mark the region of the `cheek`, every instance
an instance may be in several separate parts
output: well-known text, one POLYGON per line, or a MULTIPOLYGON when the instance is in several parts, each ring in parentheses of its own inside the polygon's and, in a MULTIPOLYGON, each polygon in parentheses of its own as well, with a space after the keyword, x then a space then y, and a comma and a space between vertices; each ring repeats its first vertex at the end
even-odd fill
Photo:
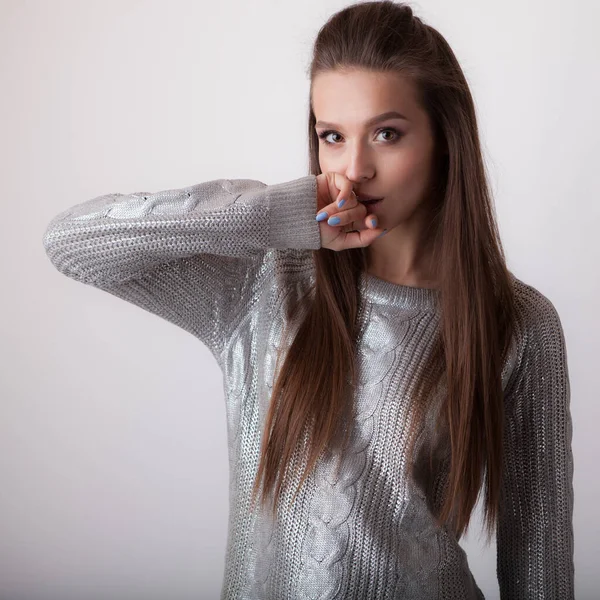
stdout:
POLYGON ((391 170, 396 183, 403 188, 410 188, 416 191, 425 187, 429 179, 431 168, 429 155, 415 152, 407 152, 401 156, 397 157, 391 170))
POLYGON ((430 169, 427 159, 420 156, 413 156, 410 157, 406 156, 401 160, 396 162, 390 169, 389 173, 390 177, 389 182, 389 186, 397 191, 397 203, 394 203, 402 218, 407 218, 422 202, 429 187, 430 169))
POLYGON ((323 154, 324 153, 319 153, 319 165, 322 173, 323 172, 324 173, 330 170, 331 170, 330 160, 329 162, 327 159, 323 154))

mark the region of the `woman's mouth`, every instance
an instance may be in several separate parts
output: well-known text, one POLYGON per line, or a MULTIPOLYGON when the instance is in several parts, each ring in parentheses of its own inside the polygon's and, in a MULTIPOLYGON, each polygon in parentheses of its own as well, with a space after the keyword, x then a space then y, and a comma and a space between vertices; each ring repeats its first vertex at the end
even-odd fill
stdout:
POLYGON ((384 198, 372 199, 361 199, 359 196, 358 199, 361 203, 366 205, 369 206, 376 204, 382 201, 383 199, 384 198))

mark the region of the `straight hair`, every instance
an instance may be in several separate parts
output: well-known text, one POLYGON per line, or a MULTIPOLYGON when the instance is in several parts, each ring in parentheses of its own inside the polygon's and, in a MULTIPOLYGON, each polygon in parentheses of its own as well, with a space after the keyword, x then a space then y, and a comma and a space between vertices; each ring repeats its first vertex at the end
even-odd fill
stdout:
MULTIPOLYGON (((501 370, 510 347, 516 316, 512 274, 508 271, 495 217, 480 143, 474 103, 464 75, 451 48, 439 32, 414 15, 410 5, 386 0, 353 4, 336 13, 322 26, 315 40, 309 71, 311 85, 318 73, 360 70, 406 76, 416 85, 419 102, 430 118, 436 141, 436 166, 431 187, 434 200, 428 233, 433 249, 432 267, 437 271, 440 323, 428 363, 414 388, 414 417, 409 425, 408 468, 413 466, 415 440, 437 389, 444 390, 435 428, 450 449, 449 473, 444 483, 443 500, 434 512, 439 525, 448 524, 459 538, 467 528, 484 480, 485 484, 484 523, 490 543, 497 521, 502 469, 504 412, 501 370)), ((297 493, 325 449, 338 449, 340 462, 351 432, 354 415, 352 392, 356 382, 357 320, 361 302, 358 279, 366 269, 366 248, 355 248, 338 252, 322 248, 313 251, 315 274, 314 287, 303 318, 276 377, 263 434, 260 461, 253 489, 253 503, 260 487, 261 505, 270 499, 274 516, 292 464, 297 463, 297 451, 306 458, 297 493)), ((310 174, 319 175, 319 145, 311 99, 308 120, 310 174)))

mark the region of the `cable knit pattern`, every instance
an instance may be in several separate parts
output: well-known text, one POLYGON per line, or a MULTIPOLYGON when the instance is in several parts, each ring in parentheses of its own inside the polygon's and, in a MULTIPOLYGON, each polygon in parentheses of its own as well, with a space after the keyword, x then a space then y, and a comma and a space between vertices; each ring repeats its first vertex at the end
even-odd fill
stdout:
MULTIPOLYGON (((397 285, 364 273, 360 279, 361 308, 357 353, 358 381, 354 393, 357 420, 339 472, 337 458, 325 452, 296 497, 292 498, 306 460, 298 451, 291 466, 290 480, 274 520, 268 511, 250 507, 251 490, 258 466, 261 440, 276 373, 277 351, 285 352, 305 312, 314 280, 313 250, 320 248, 315 176, 311 175, 273 186, 249 179, 209 181, 171 191, 105 194, 64 210, 49 222, 42 242, 49 258, 60 273, 124 299, 191 333, 210 350, 223 373, 230 471, 229 526, 221 600, 352 599, 452 600, 484 598, 468 566, 467 556, 450 528, 437 526, 433 514, 440 505, 449 465, 448 439, 434 427, 434 418, 444 396, 443 385, 437 389, 417 440, 413 476, 406 463, 407 431, 414 413, 412 400, 416 379, 425 368, 439 324, 438 291, 397 285)), ((498 580, 502 599, 573 599, 573 507, 570 390, 565 340, 560 319, 552 303, 537 290, 514 277, 518 311, 517 331, 501 377, 505 396, 505 452, 497 544, 498 580)))

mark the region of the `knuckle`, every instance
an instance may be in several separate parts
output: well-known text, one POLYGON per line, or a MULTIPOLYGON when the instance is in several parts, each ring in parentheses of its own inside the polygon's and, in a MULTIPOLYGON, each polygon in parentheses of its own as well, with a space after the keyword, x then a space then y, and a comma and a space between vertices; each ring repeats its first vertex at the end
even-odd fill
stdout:
POLYGON ((363 205, 359 205, 354 210, 353 208, 354 212, 355 219, 360 220, 364 219, 364 218, 366 214, 366 209, 363 205))

